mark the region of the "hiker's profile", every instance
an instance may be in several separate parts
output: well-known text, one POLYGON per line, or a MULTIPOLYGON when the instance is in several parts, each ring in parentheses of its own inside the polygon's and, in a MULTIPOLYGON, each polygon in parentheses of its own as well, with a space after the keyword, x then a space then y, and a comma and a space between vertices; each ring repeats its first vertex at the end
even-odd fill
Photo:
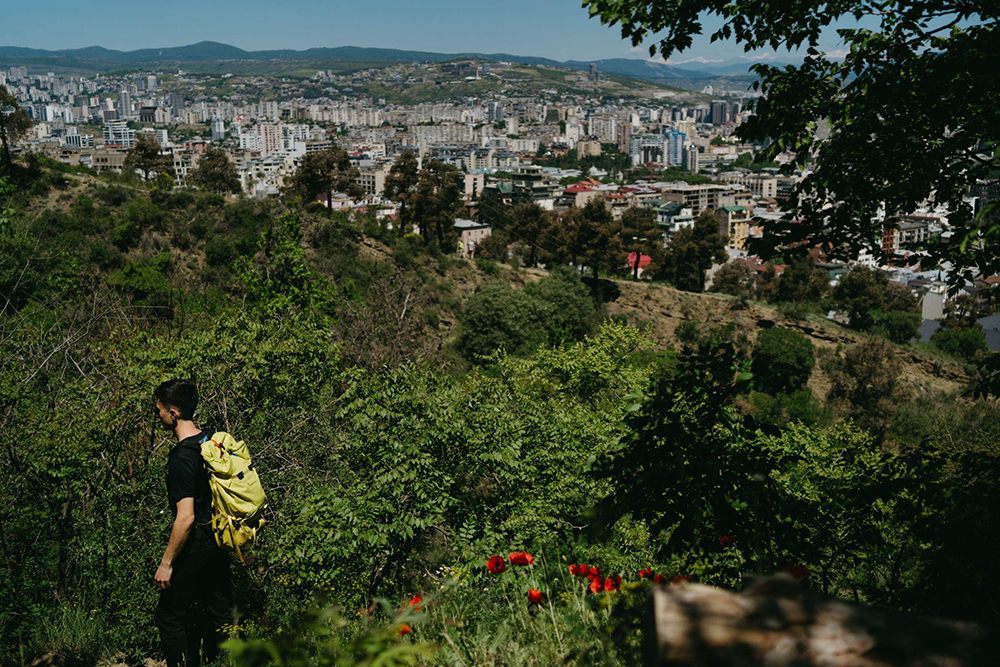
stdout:
POLYGON ((160 592, 155 618, 168 667, 200 665, 202 658, 207 662, 217 657, 220 643, 226 636, 225 627, 232 623, 232 592, 229 553, 218 545, 212 533, 213 508, 209 477, 201 452, 202 444, 213 435, 212 431, 200 429, 192 420, 199 400, 196 385, 189 380, 175 379, 160 384, 154 392, 157 417, 164 427, 172 431, 178 440, 168 454, 166 481, 168 501, 174 518, 169 540, 153 579, 160 592))

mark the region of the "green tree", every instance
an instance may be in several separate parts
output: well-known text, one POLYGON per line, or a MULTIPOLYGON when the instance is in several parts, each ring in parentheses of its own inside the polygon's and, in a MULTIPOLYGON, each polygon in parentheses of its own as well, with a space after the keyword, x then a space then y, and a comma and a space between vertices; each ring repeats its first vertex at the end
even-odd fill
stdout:
POLYGON ((532 267, 537 266, 539 251, 544 242, 543 234, 551 223, 551 215, 535 202, 523 202, 513 208, 510 215, 510 233, 513 238, 524 243, 528 246, 528 252, 527 265, 532 267))
POLYGON ((688 47, 709 21, 714 27, 712 39, 735 39, 745 50, 806 48, 802 63, 796 66, 754 65, 760 93, 753 116, 736 130, 742 139, 767 143, 762 156, 769 160, 785 150, 794 150, 800 164, 812 158, 811 172, 797 187, 782 224, 770 226, 761 248, 765 252, 794 243, 823 246, 826 250, 852 257, 865 248, 881 256, 879 211, 908 213, 927 202, 947 208, 955 237, 934 248, 935 258, 950 258, 961 272, 975 266, 985 275, 1000 274, 1000 255, 994 252, 1000 233, 1000 223, 987 215, 975 216, 965 198, 968 185, 990 173, 998 165, 995 148, 1000 136, 997 100, 1000 83, 983 81, 972 73, 989 71, 1000 57, 997 35, 1000 7, 988 0, 938 0, 914 3, 885 0, 746 2, 733 5, 701 0, 682 3, 651 3, 640 0, 584 0, 584 6, 605 24, 620 25, 622 36, 638 46, 654 34, 658 40, 649 50, 665 58, 688 47), (864 26, 837 29, 847 54, 840 60, 819 51, 821 34, 842 19, 868 19, 864 26), (830 131, 820 140, 819 119, 825 119, 830 131), (926 91, 935 90, 935 104, 926 104, 926 91))
POLYGON ((597 323, 598 312, 589 289, 582 281, 578 272, 567 265, 554 268, 550 275, 525 286, 525 292, 538 302, 541 324, 545 331, 547 345, 556 346, 568 341, 577 341, 582 339, 593 331, 597 323))
POLYGON ((327 150, 306 154, 301 160, 298 167, 286 184, 286 192, 297 195, 310 202, 325 194, 329 216, 333 216, 333 194, 339 192, 354 197, 360 197, 363 193, 357 181, 359 174, 357 168, 352 166, 348 155, 342 148, 335 146, 327 150))
MULTIPOLYGON (((633 207, 624 210, 621 220, 622 229, 621 233, 624 250, 628 253, 635 253, 635 260, 631 268, 633 280, 637 280, 640 256, 644 254, 650 257, 654 265, 662 262, 664 251, 663 233, 657 222, 655 210, 648 207, 633 207)), ((650 273, 656 273, 653 267, 650 273)))
POLYGON ((847 349, 840 360, 836 360, 830 369, 832 384, 829 394, 829 400, 880 440, 888 428, 897 405, 904 395, 904 390, 900 382, 901 366, 892 345, 879 337, 871 337, 847 349))
POLYGON ((452 166, 436 160, 430 160, 419 173, 416 188, 412 194, 413 217, 425 242, 434 241, 441 252, 455 252, 457 237, 454 227, 454 221, 462 211, 460 200, 461 190, 459 183, 460 173, 452 166))
POLYGON ((901 345, 906 344, 915 338, 923 321, 920 314, 896 310, 878 314, 873 331, 881 334, 894 343, 901 345))
POLYGON ((810 376, 815 365, 814 345, 804 334, 790 329, 780 328, 770 328, 759 332, 753 352, 751 370, 754 375, 754 384, 765 391, 773 393, 793 391, 804 387, 810 376))
POLYGON ((749 375, 732 344, 701 341, 697 348, 686 348, 677 359, 675 371, 658 376, 644 400, 631 406, 628 433, 621 443, 598 462, 595 473, 613 487, 601 505, 602 513, 612 522, 628 514, 647 520, 654 535, 664 531, 661 549, 671 552, 700 546, 724 533, 740 538, 748 537, 751 524, 747 512, 751 498, 750 475, 759 468, 753 448, 741 446, 748 434, 735 405, 736 398, 747 390, 749 375))
POLYGON ((881 315, 895 311, 918 313, 918 302, 907 287, 890 281, 884 272, 857 267, 842 277, 833 291, 833 303, 840 310, 848 315, 851 327, 860 330, 869 330, 875 325, 881 315))
POLYGON ((12 164, 10 153, 10 144, 17 142, 28 133, 32 126, 32 122, 26 111, 19 106, 16 97, 8 91, 5 86, 0 85, 0 146, 3 150, 5 167, 9 174, 12 164))
POLYGON ((943 328, 934 333, 931 339, 932 344, 936 347, 947 353, 966 360, 972 360, 988 351, 984 333, 981 327, 979 328, 957 329, 943 328))
POLYGON ((171 156, 162 154, 160 145, 153 139, 149 137, 139 137, 127 152, 123 165, 123 171, 128 174, 141 173, 143 180, 148 182, 154 174, 168 174, 173 177, 173 164, 171 156))
POLYGON ((598 197, 587 202, 583 208, 571 210, 569 217, 571 224, 569 230, 569 251, 574 262, 589 267, 594 277, 598 277, 601 270, 611 271, 625 264, 622 250, 621 223, 615 219, 602 198, 598 197))
POLYGON ((547 339, 543 321, 543 315, 540 302, 523 290, 516 289, 508 283, 496 281, 479 288, 465 304, 460 322, 457 346, 462 355, 471 361, 476 362, 502 348, 512 355, 519 356, 530 354, 547 339))
POLYGON ((779 302, 809 303, 814 304, 819 302, 824 296, 828 290, 828 281, 825 272, 816 269, 811 258, 807 255, 800 255, 791 259, 783 272, 777 279, 774 299, 779 302))
POLYGON ((400 236, 404 235, 407 229, 412 223, 410 219, 410 205, 413 193, 418 181, 418 162, 412 151, 407 150, 402 152, 394 161, 386 176, 384 190, 385 196, 399 204, 399 215, 397 223, 397 231, 400 236))
POLYGON ((711 291, 746 298, 752 298, 756 291, 756 277, 747 260, 743 259, 735 259, 722 265, 713 276, 711 291))
POLYGON ((678 289, 703 293, 705 285, 705 273, 713 264, 725 261, 726 257, 725 246, 725 238, 720 234, 717 218, 709 211, 705 211, 697 218, 693 227, 682 229, 675 234, 665 254, 663 275, 673 282, 678 289))
POLYGON ((187 179, 190 184, 203 190, 220 194, 237 194, 242 191, 239 176, 234 165, 225 151, 217 148, 208 148, 200 158, 196 167, 189 172, 187 179))

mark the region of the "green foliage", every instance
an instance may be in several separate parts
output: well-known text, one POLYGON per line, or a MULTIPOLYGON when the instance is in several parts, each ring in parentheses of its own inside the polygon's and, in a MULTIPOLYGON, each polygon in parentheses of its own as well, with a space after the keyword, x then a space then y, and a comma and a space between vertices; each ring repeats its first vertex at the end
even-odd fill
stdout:
POLYGON ((504 282, 493 282, 479 289, 466 303, 460 322, 458 349, 469 361, 478 361, 489 357, 498 349, 504 348, 510 355, 521 356, 529 354, 542 345, 558 346, 564 342, 579 340, 592 331, 596 323, 597 310, 588 289, 572 269, 564 268, 522 289, 517 289, 504 282))
POLYGON ((918 302, 907 287, 889 281, 885 273, 861 268, 856 268, 843 276, 833 291, 832 297, 834 305, 843 312, 847 313, 852 327, 861 330, 869 330, 888 312, 918 312, 918 302))
POLYGON ((657 276, 671 281, 677 288, 688 291, 703 292, 705 285, 705 273, 713 264, 726 261, 725 239, 719 232, 718 222, 710 211, 706 211, 697 218, 692 228, 684 228, 674 235, 663 262, 662 270, 658 272, 657 276))
POLYGON ((932 344, 939 349, 956 357, 966 360, 972 360, 988 351, 983 331, 981 327, 977 329, 962 329, 956 330, 945 328, 939 329, 931 338, 932 344))
POLYGON ((221 194, 238 193, 242 190, 238 174, 227 153, 220 149, 208 148, 199 160, 196 167, 189 172, 187 179, 191 185, 207 191, 221 194))
POLYGON ((733 404, 736 397, 745 391, 750 377, 732 344, 705 340, 695 348, 686 348, 678 357, 674 371, 657 378, 647 397, 633 397, 628 422, 629 436, 599 463, 599 477, 613 486, 604 503, 603 512, 613 520, 629 514, 648 522, 655 534, 663 533, 662 549, 699 551, 723 533, 736 534, 738 527, 747 525, 746 509, 750 491, 749 476, 755 466, 753 451, 740 445, 745 436, 743 423, 733 404))
POLYGON ((917 313, 898 311, 892 311, 885 313, 878 313, 873 331, 883 335, 892 342, 900 345, 907 344, 917 336, 922 320, 921 316, 917 313))
POLYGON ((127 261, 124 267, 110 276, 109 283, 118 289, 135 305, 149 308, 153 314, 168 318, 172 316, 171 289, 167 277, 173 265, 173 259, 169 252, 165 251, 149 259, 127 261))
POLYGON ((773 395, 762 392, 753 392, 748 396, 749 410, 751 415, 758 421, 765 424, 769 424, 782 428, 793 422, 800 422, 808 426, 824 425, 830 419, 820 403, 813 395, 811 390, 806 388, 788 392, 783 392, 773 395))
POLYGON ((770 328, 759 332, 755 346, 751 370, 754 376, 754 384, 759 388, 770 393, 793 391, 804 387, 810 376, 815 365, 814 345, 804 334, 790 329, 780 328, 770 328))

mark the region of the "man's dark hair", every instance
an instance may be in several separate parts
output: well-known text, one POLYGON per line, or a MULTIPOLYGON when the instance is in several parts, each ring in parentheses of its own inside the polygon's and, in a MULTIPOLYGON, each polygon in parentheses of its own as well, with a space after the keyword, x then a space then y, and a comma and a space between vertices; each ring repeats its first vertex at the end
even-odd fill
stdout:
POLYGON ((167 407, 178 409, 181 419, 191 420, 197 407, 198 399, 198 393, 194 381, 183 379, 172 379, 159 385, 154 392, 154 397, 167 407))

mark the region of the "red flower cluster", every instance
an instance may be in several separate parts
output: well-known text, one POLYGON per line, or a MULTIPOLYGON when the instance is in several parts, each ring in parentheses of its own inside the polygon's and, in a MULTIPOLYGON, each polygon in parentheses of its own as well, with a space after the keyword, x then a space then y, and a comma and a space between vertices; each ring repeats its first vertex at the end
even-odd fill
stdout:
POLYGON ((502 556, 498 555, 494 555, 488 559, 486 567, 491 574, 498 574, 504 572, 507 568, 506 562, 502 556))
POLYGON ((591 570, 590 566, 586 564, 571 564, 569 567, 569 571, 571 575, 576 577, 583 576, 587 576, 590 574, 591 570))
POLYGON ((618 575, 609 575, 604 581, 603 587, 605 591, 615 591, 620 590, 621 586, 621 577, 618 575))
POLYGON ((411 633, 412 630, 410 626, 406 624, 402 624, 398 632, 399 636, 404 636, 411 633))
POLYGON ((519 566, 526 566, 533 565, 534 561, 534 557, 530 553, 523 551, 510 554, 509 559, 512 565, 519 566))
POLYGON ((542 592, 533 588, 529 588, 528 595, 528 602, 535 605, 539 605, 543 602, 544 596, 542 592))
POLYGON ((419 594, 414 596, 409 599, 409 604, 413 607, 418 611, 422 610, 421 609, 422 602, 422 598, 419 594))
POLYGON ((733 537, 729 535, 722 535, 718 541, 719 546, 723 548, 727 548, 733 545, 734 541, 733 537))
POLYGON ((676 575, 668 581, 664 575, 660 574, 654 574, 652 570, 647 568, 638 571, 638 577, 641 578, 650 579, 657 584, 663 584, 667 583, 674 584, 691 581, 692 577, 689 575, 676 575))

